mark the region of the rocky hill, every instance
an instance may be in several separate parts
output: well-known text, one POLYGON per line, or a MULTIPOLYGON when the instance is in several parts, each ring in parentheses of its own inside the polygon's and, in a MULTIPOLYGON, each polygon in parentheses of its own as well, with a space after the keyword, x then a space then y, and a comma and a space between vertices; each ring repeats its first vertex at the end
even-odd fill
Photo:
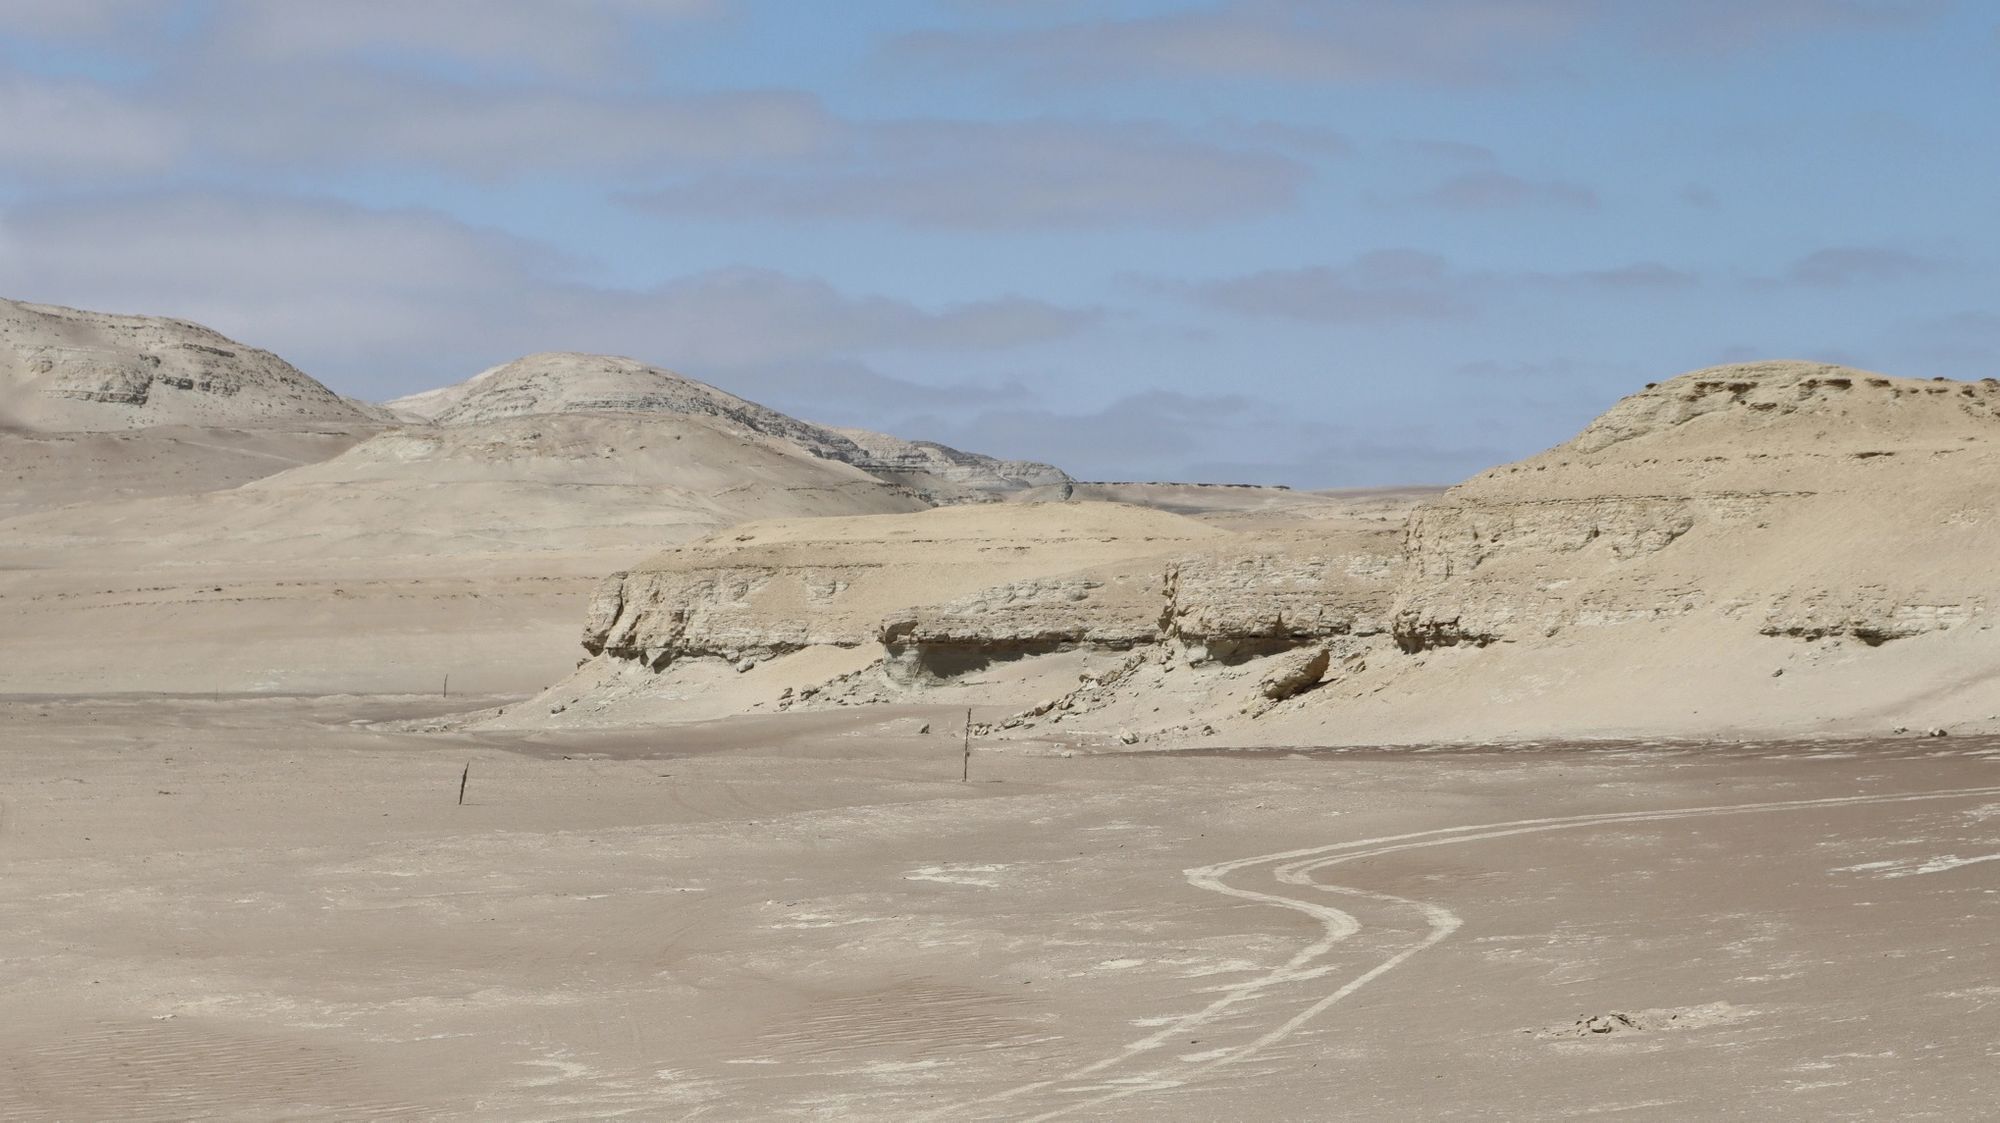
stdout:
POLYGON ((385 402, 388 408, 442 425, 457 426, 529 415, 602 412, 672 414, 711 417, 754 433, 789 441, 825 458, 857 458, 861 452, 852 442, 829 429, 801 421, 676 373, 621 357, 551 351, 530 355, 482 372, 461 383, 385 402))
MULTIPOLYGON (((1867 732, 1921 726, 2000 727, 2000 645, 1986 616, 2000 591, 1990 560, 2000 548, 2000 382, 1915 381, 1808 362, 1770 362, 1701 370, 1644 388, 1558 448, 1490 471, 1415 506, 1406 523, 1321 519, 1287 533, 1252 528, 1078 567, 1046 566, 947 595, 918 583, 898 584, 870 645, 851 622, 839 641, 869 659, 784 705, 821 705, 899 697, 988 677, 997 660, 1027 666, 1058 654, 1093 653, 1097 662, 1038 678, 1022 670, 1011 681, 1044 694, 1001 727, 1177 743, 1337 743, 1577 736, 1687 736, 1867 732)), ((638 570, 601 592, 590 649, 644 667, 655 650, 606 640, 605 620, 668 616, 690 599, 658 570, 638 570)), ((816 619, 810 597, 771 613, 736 598, 729 655, 753 650, 772 622, 816 619)), ((765 579, 757 557, 712 539, 708 559, 747 589, 765 579)), ((828 544, 822 563, 836 566, 850 547, 828 544)), ((646 686, 622 677, 627 697, 646 686)))
POLYGON ((387 419, 375 408, 343 398, 268 351, 242 345, 202 325, 167 318, 108 314, 0 299, 0 427, 50 432, 100 432, 163 426, 295 428, 336 425, 378 426, 387 419))
POLYGON ((446 426, 470 425, 509 417, 571 413, 622 413, 706 416, 743 431, 787 441, 821 458, 855 466, 887 481, 908 486, 933 503, 969 502, 1036 492, 1035 498, 1065 498, 1069 477, 1051 465, 1005 461, 928 442, 907 441, 863 430, 830 428, 803 421, 670 371, 621 357, 573 353, 540 353, 487 370, 462 383, 390 401, 387 408, 446 426))
POLYGON ((1696 371, 1627 397, 1566 445, 1473 478, 1418 510, 1410 529, 1411 578, 1398 606, 1397 635, 1408 649, 1546 638, 1568 629, 1692 615, 1713 616, 1766 636, 1812 639, 1838 635, 1876 644, 1962 623, 1982 607, 1989 580, 1984 567, 1968 564, 2000 527, 1985 481, 2000 443, 2000 383, 1902 380, 1818 363, 1772 362, 1696 371))
POLYGON ((1062 500, 1072 496, 1074 483, 1060 468, 1038 462, 1001 459, 960 450, 936 442, 908 440, 860 429, 844 428, 833 431, 854 443, 859 455, 840 455, 841 459, 882 478, 899 481, 925 492, 939 503, 972 501, 994 496, 1042 500, 1062 500))
POLYGON ((574 662, 573 627, 597 578, 658 550, 745 520, 900 513, 1034 493, 1037 470, 936 448, 905 462, 842 434, 633 361, 574 355, 536 355, 387 409, 351 404, 274 356, 186 322, 9 304, 0 314, 0 590, 0 690, 429 690, 449 671, 492 690, 544 684, 574 662))

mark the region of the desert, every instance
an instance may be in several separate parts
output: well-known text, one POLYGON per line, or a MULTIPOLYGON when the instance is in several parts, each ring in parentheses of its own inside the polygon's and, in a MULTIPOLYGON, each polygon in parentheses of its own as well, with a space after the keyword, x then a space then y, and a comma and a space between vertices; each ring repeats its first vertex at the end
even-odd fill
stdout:
POLYGON ((750 0, 15 0, 0 3, 0 1122, 847 1123, 1984 1120, 2000 1110, 2000 222, 2000 14, 1976 0, 1403 0, 931 0, 845 4, 750 0))
POLYGON ((1985 1093, 1995 1006, 1987 976, 2000 741, 1988 694, 1988 458, 2000 411, 1994 384, 1899 379, 1807 362, 1697 370, 1636 392, 1565 445, 1450 488, 1328 492, 1075 482, 1056 469, 812 426, 637 361, 550 354, 337 420, 220 400, 150 418, 151 402, 89 399, 112 414, 84 431, 28 429, 48 383, 16 383, 18 449, 112 430, 141 437, 91 456, 15 453, 39 500, 5 520, 5 845, 11 1020, 0 1106, 22 1118, 1217 1118, 1956 1113, 1985 1093), (172 462, 173 487, 126 487, 103 463, 172 462))

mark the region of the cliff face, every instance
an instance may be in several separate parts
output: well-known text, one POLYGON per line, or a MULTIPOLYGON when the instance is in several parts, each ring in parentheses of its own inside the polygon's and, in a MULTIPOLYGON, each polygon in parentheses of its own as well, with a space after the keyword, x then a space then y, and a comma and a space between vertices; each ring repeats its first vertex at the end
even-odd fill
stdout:
POLYGON ((854 578, 838 567, 868 564, 897 531, 891 522, 814 548, 810 565, 757 565, 752 544, 715 540, 716 572, 698 577, 644 570, 608 586, 589 642, 607 653, 723 655, 832 641, 880 657, 873 694, 847 669, 843 692, 817 692, 812 704, 866 701, 995 680, 989 669, 1067 653, 1095 653, 1096 663, 1049 661, 1039 700, 1002 726, 1023 729, 1048 725, 1128 739, 1213 737, 1236 743, 1386 742, 1524 736, 1714 736, 1726 730, 1816 730, 1924 708, 1924 715, 1992 710, 1982 684, 2000 674, 2000 646, 1985 615, 1999 595, 2000 382, 1911 381, 1811 363, 1763 363, 1691 373, 1630 396, 1564 446, 1487 472, 1417 506, 1404 521, 1337 519, 1150 540, 1139 530, 1116 557, 1049 554, 1045 527, 944 555, 948 581, 854 578), (875 590, 858 601, 840 583, 875 590))
POLYGON ((1209 658, 1230 662, 1279 652, 1342 636, 1371 636, 1387 632, 1396 583, 1402 571, 1400 534, 1393 526, 1375 529, 1296 533, 1282 540, 1264 540, 1178 559, 1165 573, 1166 609, 1161 637, 1187 650, 1193 663, 1209 658))
POLYGON ((1029 504, 932 510, 911 516, 815 519, 747 524, 685 547, 658 555, 637 569, 605 579, 594 596, 583 639, 586 651, 663 667, 678 660, 711 656, 735 660, 761 660, 809 646, 871 647, 884 640, 907 644, 975 632, 988 644, 1031 642, 1048 631, 1043 608, 1059 604, 1070 618, 1060 629, 1077 636, 1116 613, 1078 614, 1095 589, 1124 587, 1120 577, 1053 581, 1049 578, 1192 547, 1221 533, 1180 516, 1108 503, 1029 504), (946 606, 921 617, 906 614, 915 603, 946 606))
POLYGON ((1254 543, 1179 516, 1114 504, 1072 503, 957 509, 899 517, 750 524, 665 554, 599 584, 582 639, 591 655, 661 670, 689 661, 722 660, 746 669, 806 648, 830 646, 875 652, 890 688, 921 688, 952 684, 988 667, 1056 653, 1134 653, 1193 666, 1233 665, 1286 651, 1384 634, 1399 565, 1400 530, 1390 523, 1277 536, 1254 543))
POLYGON ((1766 635, 1844 635, 1875 642, 1944 627, 1969 616, 1987 597, 1986 569, 1972 561, 1987 537, 1980 493, 2000 447, 2000 383, 1922 382, 1809 363, 1763 363, 1694 372, 1628 397, 1564 446, 1465 482, 1414 513, 1408 535, 1409 575, 1395 614, 1394 631, 1406 650, 1551 637, 1560 630, 1710 614, 1766 635))
POLYGON ((1144 558, 1121 566, 1003 583, 942 604, 905 607, 885 616, 878 634, 889 680, 902 686, 945 681, 1001 661, 1082 648, 1119 652, 1155 642, 1159 637, 1161 568, 1169 563, 1159 558, 1144 558))

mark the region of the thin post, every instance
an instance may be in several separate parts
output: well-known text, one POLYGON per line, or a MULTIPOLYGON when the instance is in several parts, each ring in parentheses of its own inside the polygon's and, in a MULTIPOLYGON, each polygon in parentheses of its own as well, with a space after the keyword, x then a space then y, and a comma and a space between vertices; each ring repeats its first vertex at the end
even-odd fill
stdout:
POLYGON ((445 673, 443 681, 443 685, 442 696, 448 699, 449 695, 449 674, 445 673))
POLYGON ((968 708, 966 717, 962 758, 962 782, 969 782, 970 738, 970 729, 972 721, 972 710, 968 708))
POLYGON ((468 761, 462 773, 461 780, 461 784, 458 795, 458 805, 463 806, 469 774, 470 762, 468 761))

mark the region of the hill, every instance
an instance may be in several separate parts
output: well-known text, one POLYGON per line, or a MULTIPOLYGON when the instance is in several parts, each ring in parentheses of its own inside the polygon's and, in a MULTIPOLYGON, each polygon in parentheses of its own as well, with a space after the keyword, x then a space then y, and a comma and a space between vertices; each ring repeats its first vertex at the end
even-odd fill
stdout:
POLYGON ((198 324, 169 318, 109 314, 0 299, 0 428, 70 432, 127 430, 155 426, 298 428, 333 425, 377 425, 387 420, 378 409, 343 398, 268 351, 246 346, 198 324))
POLYGON ((433 687, 449 671, 465 689, 519 689, 544 685, 574 662, 573 631, 596 579, 661 548, 748 518, 917 511, 924 500, 851 466, 811 456, 786 440, 747 434, 708 416, 571 414, 519 416, 459 427, 407 427, 382 433, 322 462, 295 467, 224 491, 69 507, 0 521, 0 605, 11 621, 0 642, 0 692, 103 688, 180 690, 390 691, 433 687))
POLYGON ((858 429, 834 429, 794 418, 685 376, 628 358, 578 353, 538 353, 486 370, 462 383, 393 400, 385 405, 396 412, 447 426, 474 425, 498 419, 533 415, 583 413, 656 414, 708 417, 741 431, 787 441, 818 457, 858 467, 888 481, 910 487, 934 503, 981 501, 1035 491, 1037 498, 1053 497, 1070 482, 1066 474, 1046 464, 1000 460, 930 442, 910 441, 858 429))
POLYGON ((1333 744, 1581 737, 1689 737, 1886 733, 1896 728, 2000 729, 2000 646, 1988 617, 2000 591, 1990 560, 2000 548, 2000 383, 1902 379, 1818 363, 1769 362, 1700 370, 1653 385, 1620 402, 1568 443, 1478 476, 1414 506, 1405 525, 1314 516, 1289 533, 1256 525, 1194 550, 1143 560, 1125 584, 1149 595, 1063 606, 1102 574, 1044 573, 1033 587, 995 586, 945 601, 910 604, 884 616, 874 653, 881 690, 924 687, 953 675, 909 676, 912 658, 930 669, 982 666, 981 655, 1018 649, 1025 621, 1067 622, 1042 634, 1051 648, 1122 656, 1116 672, 1049 695, 1002 725, 1032 735, 1120 735, 1168 743, 1333 744))

